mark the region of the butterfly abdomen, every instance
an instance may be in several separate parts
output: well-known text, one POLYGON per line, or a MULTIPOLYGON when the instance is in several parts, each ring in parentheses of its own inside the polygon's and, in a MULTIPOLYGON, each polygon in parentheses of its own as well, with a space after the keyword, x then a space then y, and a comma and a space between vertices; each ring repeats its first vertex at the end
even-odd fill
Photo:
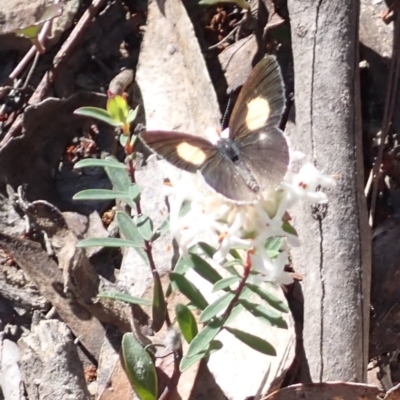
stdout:
POLYGON ((244 161, 239 158, 234 164, 236 170, 238 174, 244 181, 247 186, 252 192, 256 193, 260 191, 260 187, 257 181, 254 177, 250 170, 247 166, 244 161))
POLYGON ((221 139, 217 144, 218 151, 222 156, 233 164, 236 171, 238 175, 242 178, 246 185, 249 189, 256 193, 260 190, 260 188, 256 180, 252 174, 250 170, 244 162, 240 157, 240 150, 237 144, 233 141, 229 139, 221 139))

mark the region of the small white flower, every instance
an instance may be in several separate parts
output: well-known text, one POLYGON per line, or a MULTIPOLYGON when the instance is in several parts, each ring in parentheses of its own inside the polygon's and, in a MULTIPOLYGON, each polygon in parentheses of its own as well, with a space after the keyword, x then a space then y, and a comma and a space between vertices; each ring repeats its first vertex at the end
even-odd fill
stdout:
POLYGON ((275 261, 271 261, 264 248, 257 248, 257 253, 250 256, 253 270, 259 272, 259 275, 255 277, 253 281, 257 282, 264 281, 275 281, 280 284, 287 285, 293 283, 293 278, 289 273, 284 271, 284 267, 288 262, 288 256, 286 251, 281 252, 278 256, 275 261))
MULTIPOLYGON (((172 191, 168 192, 171 207, 170 214, 170 221, 171 231, 179 246, 181 255, 187 255, 189 248, 200 241, 204 241, 218 249, 213 260, 219 262, 225 260, 232 248, 241 248, 245 250, 255 249, 255 253, 252 257, 256 269, 262 269, 262 280, 275 280, 280 283, 287 284, 292 282, 291 276, 283 270, 288 258, 286 252, 282 252, 275 261, 271 261, 264 248, 265 241, 272 237, 285 237, 292 246, 300 245, 298 237, 284 229, 288 219, 288 210, 300 200, 316 203, 322 203, 327 201, 326 194, 318 189, 335 186, 335 180, 331 177, 320 173, 312 163, 306 163, 299 168, 297 174, 294 170, 297 165, 303 164, 304 155, 299 152, 291 152, 290 157, 291 162, 284 180, 276 191, 262 193, 258 202, 254 204, 239 204, 226 199, 208 187, 200 174, 190 174, 182 171, 172 182, 172 191), (185 201, 191 201, 191 207, 185 216, 180 215, 181 208, 185 201)), ((215 131, 209 135, 218 135, 215 131)))

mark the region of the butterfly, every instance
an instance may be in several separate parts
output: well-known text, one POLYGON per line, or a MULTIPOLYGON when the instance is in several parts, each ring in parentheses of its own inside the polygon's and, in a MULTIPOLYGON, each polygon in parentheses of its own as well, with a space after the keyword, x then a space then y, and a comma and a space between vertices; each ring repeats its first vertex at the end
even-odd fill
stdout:
POLYGON ((229 199, 239 203, 254 203, 263 191, 275 189, 280 183, 286 173, 289 161, 289 154, 287 141, 282 131, 278 128, 284 108, 285 103, 283 82, 279 66, 274 56, 268 55, 261 60, 253 69, 241 90, 232 112, 229 122, 229 129, 227 137, 221 136, 216 143, 199 136, 171 131, 146 131, 138 135, 141 141, 151 150, 178 168, 190 172, 195 172, 199 171, 208 185, 217 192, 229 199))

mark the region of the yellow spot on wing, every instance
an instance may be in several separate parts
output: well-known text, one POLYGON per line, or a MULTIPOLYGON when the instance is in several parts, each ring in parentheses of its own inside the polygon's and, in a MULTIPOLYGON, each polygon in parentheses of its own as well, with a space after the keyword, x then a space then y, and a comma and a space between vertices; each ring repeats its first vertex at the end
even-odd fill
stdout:
POLYGON ((255 130, 262 127, 266 122, 269 116, 270 111, 270 107, 268 101, 264 98, 258 97, 253 99, 247 104, 248 110, 246 117, 246 124, 249 130, 255 130))
POLYGON ((197 166, 201 165, 206 159, 206 155, 204 151, 200 148, 196 146, 194 146, 186 142, 182 142, 184 143, 180 143, 177 147, 177 152, 180 157, 187 162, 188 162, 197 166))

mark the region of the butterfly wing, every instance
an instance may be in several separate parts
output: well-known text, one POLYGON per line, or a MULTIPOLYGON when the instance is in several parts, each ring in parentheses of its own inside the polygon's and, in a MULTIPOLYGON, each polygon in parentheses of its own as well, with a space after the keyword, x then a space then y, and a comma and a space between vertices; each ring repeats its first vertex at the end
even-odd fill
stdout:
POLYGON ((229 161, 218 153, 214 157, 210 158, 203 166, 201 170, 202 175, 207 184, 217 192, 221 194, 227 198, 240 203, 250 203, 256 199, 256 195, 246 184, 238 170, 233 163, 229 161))
POLYGON ((240 148, 240 159, 244 162, 259 185, 262 191, 276 188, 283 179, 286 173, 289 162, 289 153, 286 139, 282 131, 277 127, 269 127, 267 131, 263 128, 246 136, 239 138, 237 142, 240 148))
POLYGON ((138 135, 145 146, 175 166, 183 170, 190 172, 195 172, 204 165, 209 158, 214 156, 217 151, 214 145, 206 139, 197 136, 171 131, 147 131, 138 135))
POLYGON ((276 60, 275 56, 266 56, 253 69, 243 87, 239 95, 232 113, 229 124, 229 134, 231 139, 235 140, 238 138, 248 135, 261 128, 266 130, 270 127, 274 127, 279 124, 283 111, 285 103, 283 82, 279 66, 276 60))

